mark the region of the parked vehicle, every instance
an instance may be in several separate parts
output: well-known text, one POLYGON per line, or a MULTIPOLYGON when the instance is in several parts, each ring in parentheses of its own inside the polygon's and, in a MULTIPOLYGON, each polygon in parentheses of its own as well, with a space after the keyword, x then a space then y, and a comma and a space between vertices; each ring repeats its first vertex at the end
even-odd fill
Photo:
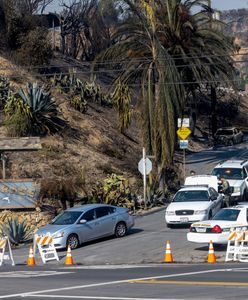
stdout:
MULTIPOLYGON (((165 213, 165 220, 168 227, 178 224, 188 224, 207 219, 209 219, 213 216, 223 207, 224 203, 224 199, 223 195, 217 193, 217 192, 211 185, 205 184, 199 184, 195 183, 195 185, 186 185, 179 190, 175 195, 171 202, 168 206, 165 213)), ((217 180, 216 176, 201 175, 205 182, 212 181, 213 177, 217 180)), ((194 179, 199 181, 199 176, 191 176, 189 182, 194 179)), ((187 178, 186 181, 187 184, 187 178)))
POLYGON ((237 202, 246 200, 248 193, 248 160, 229 160, 218 163, 212 171, 212 175, 213 175, 225 178, 228 182, 231 190, 231 203, 233 204, 237 204, 237 202))
POLYGON ((64 248, 70 245, 71 249, 75 249, 82 243, 104 237, 114 235, 117 237, 124 237, 129 229, 134 226, 134 217, 130 215, 128 209, 104 204, 90 204, 82 206, 74 207, 66 210, 55 218, 51 223, 41 228, 37 231, 36 236, 52 235, 56 248, 59 249, 64 248))
POLYGON ((238 205, 233 207, 225 208, 221 209, 211 220, 207 220, 202 222, 193 223, 190 228, 190 232, 187 235, 187 240, 191 242, 198 243, 209 243, 211 239, 213 243, 220 244, 228 244, 228 238, 231 228, 248 228, 248 205, 242 205, 238 205))
POLYGON ((222 127, 224 128, 219 128, 216 132, 214 136, 214 140, 216 144, 232 145, 235 144, 243 142, 244 135, 242 131, 235 127, 222 127))

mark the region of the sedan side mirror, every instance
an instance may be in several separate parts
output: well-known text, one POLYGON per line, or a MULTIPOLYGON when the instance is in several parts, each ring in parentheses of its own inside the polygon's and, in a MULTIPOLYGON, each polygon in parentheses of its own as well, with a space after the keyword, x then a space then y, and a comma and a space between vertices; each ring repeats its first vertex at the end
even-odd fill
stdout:
POLYGON ((210 200, 213 201, 217 200, 217 197, 216 196, 212 196, 211 195, 210 200))
POLYGON ((86 221, 88 220, 82 219, 78 222, 81 224, 84 224, 88 222, 86 221))

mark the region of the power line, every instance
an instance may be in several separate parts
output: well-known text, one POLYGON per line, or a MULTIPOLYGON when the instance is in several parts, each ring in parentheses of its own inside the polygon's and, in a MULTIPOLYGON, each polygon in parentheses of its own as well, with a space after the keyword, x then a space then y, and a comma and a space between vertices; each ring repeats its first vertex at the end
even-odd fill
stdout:
MULTIPOLYGON (((112 73, 110 74, 116 73, 120 73, 124 72, 128 70, 128 68, 122 68, 118 69, 107 69, 94 71, 92 72, 91 70, 85 71, 75 71, 74 75, 86 75, 97 74, 101 74, 112 73)), ((215 66, 222 65, 221 61, 220 63, 203 63, 199 65, 197 64, 189 64, 174 66, 178 69, 188 67, 197 67, 199 68, 207 66, 215 66)), ((41 73, 42 74, 37 73, 33 73, 32 75, 38 77, 49 77, 65 75, 71 75, 72 73, 68 71, 69 72, 61 72, 41 73)), ((1 75, 0 73, 0 76, 2 76, 10 78, 23 78, 23 76, 21 75, 1 75)), ((232 63, 236 64, 243 63, 248 63, 248 60, 240 60, 232 63)), ((137 70, 142 71, 146 69, 145 67, 141 67, 137 70)), ((16 69, 7 69, 7 68, 3 70, 13 71, 16 69)), ((3 71, 0 67, 0 72, 1 70, 3 71)), ((166 68, 166 65, 165 67, 162 68, 166 68)))
MULTIPOLYGON (((75 62, 72 64, 54 64, 46 65, 32 66, 26 67, 26 69, 31 70, 37 69, 56 68, 61 68, 86 67, 90 67, 91 62, 92 64, 93 62, 95 66, 101 66, 108 65, 114 63, 119 64, 132 61, 135 62, 145 62, 153 58, 151 57, 136 57, 138 58, 125 59, 120 61, 116 60, 106 60, 103 62, 96 62, 92 61, 86 62, 75 62)), ((160 61, 174 61, 178 60, 199 59, 207 59, 212 58, 223 57, 223 55, 209 55, 205 53, 201 56, 192 56, 188 55, 184 57, 178 55, 174 56, 170 56, 170 58, 160 58, 160 61)), ((15 70, 19 70, 20 66, 16 67, 14 67, 0 68, 0 70, 8 70, 12 69, 15 70)), ((240 54, 237 53, 229 56, 231 58, 234 56, 243 56, 248 55, 248 52, 240 54)))
MULTIPOLYGON (((242 82, 242 79, 232 79, 228 80, 216 79, 217 80, 212 80, 194 81, 182 81, 164 82, 160 82, 160 84, 169 85, 188 85, 193 84, 191 85, 198 84, 208 84, 225 83, 229 83, 242 82)), ((131 87, 139 87, 143 85, 140 83, 129 83, 128 86, 131 87)), ((104 84, 103 88, 112 87, 113 87, 113 84, 104 84)), ((18 76, 13 75, 8 77, 13 78, 23 78, 22 76, 18 76)), ((71 88, 69 87, 63 87, 64 90, 71 90, 71 88)), ((155 85, 158 83, 153 83, 155 84, 151 84, 151 85, 155 85)), ((144 84, 144 86, 148 86, 148 84, 144 84)), ((55 88, 56 88, 56 86, 52 87, 55 88)), ((43 74, 42 78, 44 76, 43 74)), ((1 91, 1 87, 0 89, 1 91)))

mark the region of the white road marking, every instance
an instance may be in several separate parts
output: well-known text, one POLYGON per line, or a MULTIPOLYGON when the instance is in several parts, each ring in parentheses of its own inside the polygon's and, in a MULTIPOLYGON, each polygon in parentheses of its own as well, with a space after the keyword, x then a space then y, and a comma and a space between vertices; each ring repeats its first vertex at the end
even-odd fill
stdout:
POLYGON ((89 299, 106 300, 178 300, 180 299, 172 298, 174 299, 162 298, 142 298, 118 297, 112 297, 94 296, 75 296, 53 295, 44 295, 39 294, 35 295, 31 295, 27 297, 36 297, 51 298, 76 299, 89 299))
POLYGON ((179 277, 186 276, 209 273, 220 272, 230 270, 228 269, 215 269, 213 270, 209 270, 193 272, 175 274, 156 276, 137 278, 114 281, 97 283, 96 283, 84 285, 80 285, 61 288, 51 289, 38 291, 34 291, 23 293, 13 294, 0 296, 0 299, 6 298, 21 297, 27 297, 40 294, 65 291, 78 289, 82 289, 94 287, 104 286, 117 284, 126 283, 130 283, 135 281, 144 280, 154 279, 165 278, 179 277))
POLYGON ((155 266, 159 266, 161 267, 164 265, 158 264, 148 264, 146 265, 96 265, 82 266, 78 266, 64 267, 63 269, 67 270, 68 268, 69 270, 71 269, 75 270, 80 269, 105 269, 110 270, 121 269, 125 269, 142 268, 151 268, 155 266))
POLYGON ((72 273, 74 272, 70 272, 50 271, 16 271, 14 272, 1 272, 0 274, 0 278, 25 278, 38 277, 51 276, 60 275, 72 273))

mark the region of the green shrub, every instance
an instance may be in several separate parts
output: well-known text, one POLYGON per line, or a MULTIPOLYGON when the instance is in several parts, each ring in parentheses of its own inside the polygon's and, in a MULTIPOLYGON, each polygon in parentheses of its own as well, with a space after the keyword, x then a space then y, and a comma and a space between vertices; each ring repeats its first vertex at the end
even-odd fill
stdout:
POLYGON ((104 203, 119 206, 126 207, 130 209, 134 207, 135 203, 132 199, 128 180, 123 177, 124 176, 113 174, 109 175, 104 181, 103 185, 100 185, 94 189, 93 188, 92 195, 89 199, 91 203, 104 203))
POLYGON ((37 27, 36 29, 32 30, 25 36, 21 38, 21 47, 17 50, 16 55, 17 60, 20 64, 29 66, 30 65, 36 65, 40 66, 49 64, 52 57, 52 51, 51 44, 49 41, 47 37, 48 32, 45 28, 41 27, 37 27))

